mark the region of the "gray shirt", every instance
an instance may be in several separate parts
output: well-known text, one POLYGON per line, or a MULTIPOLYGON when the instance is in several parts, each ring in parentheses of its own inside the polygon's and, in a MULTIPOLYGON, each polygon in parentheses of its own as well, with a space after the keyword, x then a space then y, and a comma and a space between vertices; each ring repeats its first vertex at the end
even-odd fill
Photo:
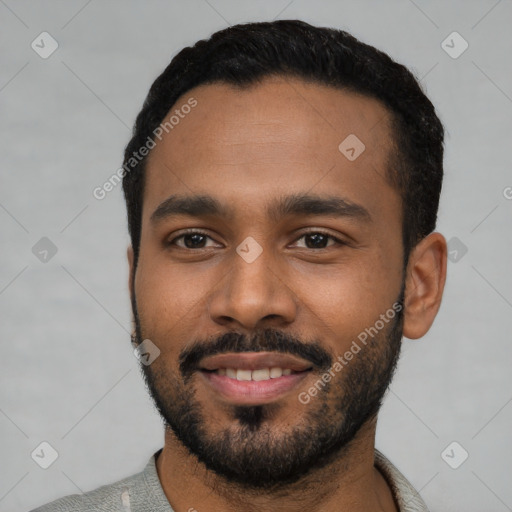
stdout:
MULTIPOLYGON (((150 459, 143 471, 114 483, 80 495, 72 495, 64 497, 36 509, 30 512, 174 512, 163 491, 156 469, 156 458, 161 450, 158 450, 150 459)), ((405 477, 395 468, 387 458, 377 450, 375 450, 375 465, 383 475, 390 486, 400 512, 428 512, 426 505, 422 499, 405 477)), ((192 505, 186 512, 197 512, 192 505)))

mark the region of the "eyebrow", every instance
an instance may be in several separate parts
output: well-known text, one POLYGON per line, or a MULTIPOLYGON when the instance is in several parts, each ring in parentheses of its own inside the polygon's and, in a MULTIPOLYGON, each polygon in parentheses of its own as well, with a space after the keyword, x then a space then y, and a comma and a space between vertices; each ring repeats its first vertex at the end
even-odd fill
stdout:
MULTIPOLYGON (((301 216, 329 216, 343 218, 349 217, 368 222, 372 220, 369 211, 361 205, 337 196, 322 196, 307 194, 294 194, 281 197, 271 202, 267 210, 267 215, 270 221, 277 222, 282 218, 290 215, 301 216)), ((173 195, 166 199, 155 209, 150 218, 153 224, 175 216, 184 216, 199 217, 214 216, 221 217, 227 220, 233 219, 234 215, 233 210, 222 204, 215 198, 209 195, 181 196, 173 195)))

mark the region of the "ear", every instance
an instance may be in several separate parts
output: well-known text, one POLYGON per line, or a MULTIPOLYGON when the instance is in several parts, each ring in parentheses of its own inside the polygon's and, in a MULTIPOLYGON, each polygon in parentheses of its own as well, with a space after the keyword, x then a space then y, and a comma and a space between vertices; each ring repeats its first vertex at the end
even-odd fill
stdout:
POLYGON ((130 296, 133 300, 134 292, 133 287, 134 267, 134 254, 132 246, 130 245, 127 249, 127 257, 129 265, 129 280, 128 284, 130 295, 130 296))
POLYGON ((410 339, 417 339, 425 335, 431 327, 440 306, 446 279, 447 265, 447 244, 445 238, 439 233, 431 233, 417 244, 411 252, 407 266, 404 308, 404 320, 403 335, 410 339))

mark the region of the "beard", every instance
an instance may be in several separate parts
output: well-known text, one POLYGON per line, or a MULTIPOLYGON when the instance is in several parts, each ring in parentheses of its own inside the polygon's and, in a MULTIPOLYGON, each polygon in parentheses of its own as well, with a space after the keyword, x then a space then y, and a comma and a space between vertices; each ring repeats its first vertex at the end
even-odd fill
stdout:
MULTIPOLYGON (((150 365, 140 364, 146 385, 165 425, 194 457, 229 484, 237 484, 245 489, 274 491, 296 482, 311 472, 323 468, 341 458, 363 426, 376 418, 386 391, 393 377, 400 354, 403 324, 403 307, 404 287, 397 302, 403 306, 391 321, 382 329, 327 383, 323 382, 317 393, 304 408, 303 413, 293 415, 292 423, 278 424, 277 416, 282 406, 277 403, 257 405, 226 405, 223 409, 231 421, 228 426, 214 432, 212 420, 205 415, 201 402, 197 398, 193 380, 199 370, 199 362, 203 357, 228 352, 247 352, 274 351, 295 355, 311 362, 319 380, 336 359, 316 341, 305 342, 285 333, 272 329, 257 331, 251 336, 230 332, 212 340, 197 340, 181 351, 179 358, 179 373, 165 365, 164 357, 159 357, 150 365)), ((134 345, 142 343, 144 330, 140 322, 134 298, 132 302, 136 329, 133 341, 134 345)))

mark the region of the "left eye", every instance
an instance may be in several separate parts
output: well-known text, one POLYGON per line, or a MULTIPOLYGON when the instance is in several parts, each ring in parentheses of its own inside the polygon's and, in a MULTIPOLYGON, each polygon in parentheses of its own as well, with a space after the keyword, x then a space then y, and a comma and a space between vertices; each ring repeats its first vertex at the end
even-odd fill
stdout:
POLYGON ((334 241, 334 244, 330 245, 342 244, 342 242, 338 239, 329 234, 321 232, 310 232, 302 235, 298 240, 305 239, 305 247, 309 249, 323 249, 330 246, 325 244, 327 244, 329 240, 334 241))

